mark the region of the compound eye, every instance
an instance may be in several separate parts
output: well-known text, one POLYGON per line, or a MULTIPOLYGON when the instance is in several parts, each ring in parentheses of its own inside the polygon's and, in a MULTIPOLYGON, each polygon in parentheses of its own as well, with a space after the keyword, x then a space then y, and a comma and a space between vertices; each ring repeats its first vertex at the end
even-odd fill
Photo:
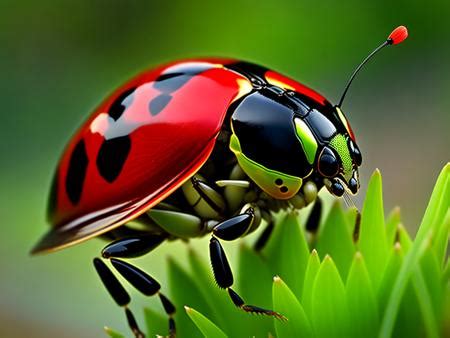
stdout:
POLYGON ((344 193, 344 187, 339 182, 335 181, 336 182, 333 182, 331 186, 331 190, 334 195, 338 197, 341 197, 344 193))
POLYGON ((349 147, 352 157, 355 162, 355 163, 357 166, 361 166, 362 160, 362 156, 360 151, 358 147, 353 141, 353 140, 349 138, 349 147))
POLYGON ((331 149, 327 147, 324 147, 319 157, 318 166, 318 170, 321 175, 325 177, 333 177, 337 175, 339 171, 339 164, 337 159, 335 155, 331 149))

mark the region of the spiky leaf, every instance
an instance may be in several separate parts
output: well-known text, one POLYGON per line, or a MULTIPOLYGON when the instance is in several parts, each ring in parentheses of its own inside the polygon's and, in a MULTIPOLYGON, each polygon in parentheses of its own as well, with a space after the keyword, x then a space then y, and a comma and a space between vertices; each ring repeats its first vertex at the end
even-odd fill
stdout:
POLYGON ((358 251, 354 256, 354 258, 349 273, 346 285, 346 291, 347 303, 352 321, 352 325, 349 326, 350 332, 349 336, 357 338, 360 337, 370 337, 378 328, 379 318, 378 305, 376 301, 375 295, 367 269, 365 265, 363 257, 358 251))
POLYGON ((366 265, 375 289, 379 286, 388 256, 388 251, 384 221, 384 216, 382 194, 382 181, 380 172, 377 169, 372 176, 369 183, 361 215, 361 225, 358 245, 359 249, 365 258, 366 265))
POLYGON ((343 210, 338 201, 336 201, 333 205, 324 223, 321 231, 320 231, 316 247, 320 257, 324 257, 328 254, 332 257, 343 279, 347 277, 348 270, 350 266, 355 250, 352 238, 343 210))
POLYGON ((278 277, 273 278, 273 296, 274 310, 284 315, 288 319, 287 321, 275 320, 275 325, 277 336, 279 338, 304 337, 312 337, 312 331, 311 326, 301 305, 294 294, 284 282, 278 277))
POLYGON ((185 306, 185 310, 187 314, 193 322, 198 328, 205 338, 227 338, 227 335, 205 316, 199 312, 189 307, 185 306))
POLYGON ((430 200, 415 240, 411 249, 405 258, 405 262, 402 266, 394 284, 392 290, 382 321, 379 337, 390 337, 393 330, 397 313, 409 278, 419 259, 419 250, 428 233, 434 228, 439 229, 444 222, 444 217, 448 211, 450 198, 450 163, 448 163, 441 172, 439 176, 430 200))
POLYGON ((320 259, 316 250, 313 250, 310 254, 305 275, 301 300, 304 309, 308 316, 311 316, 312 310, 312 292, 314 284, 315 279, 318 271, 320 267, 320 259))
POLYGON ((284 217, 282 217, 276 226, 265 251, 265 255, 267 258, 272 275, 279 275, 286 283, 296 295, 300 295, 302 290, 304 273, 306 268, 309 252, 308 246, 301 226, 300 225, 297 212, 290 212, 284 217))
POLYGON ((331 257, 326 256, 320 267, 315 280, 312 293, 312 323, 315 334, 319 337, 344 337, 348 332, 349 316, 345 296, 345 288, 338 271, 331 257))

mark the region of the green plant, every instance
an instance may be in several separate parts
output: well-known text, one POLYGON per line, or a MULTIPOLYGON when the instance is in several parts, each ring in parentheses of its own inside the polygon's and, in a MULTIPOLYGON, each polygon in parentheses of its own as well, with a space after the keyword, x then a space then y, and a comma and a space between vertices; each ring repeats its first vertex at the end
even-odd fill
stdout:
MULTIPOLYGON (((382 198, 381 174, 377 171, 372 175, 362 210, 360 230, 354 230, 356 209, 344 210, 338 202, 333 203, 317 234, 305 233, 302 226, 305 211, 278 214, 278 223, 268 244, 260 256, 244 244, 240 247, 238 267, 236 273, 239 289, 243 296, 253 303, 274 309, 289 318, 286 322, 264 317, 250 316, 234 308, 226 294, 215 286, 206 260, 193 250, 189 251, 190 272, 181 268, 175 259, 169 261, 169 281, 172 299, 178 304, 185 304, 196 308, 185 307, 185 312, 179 309, 176 318, 179 337, 198 337, 202 335, 209 338, 238 337, 436 337, 449 332, 450 296, 450 264, 447 256, 450 222, 450 164, 446 164, 439 176, 416 237, 413 241, 401 223, 400 212, 396 207, 385 220, 382 198), (272 303, 269 296, 272 292, 272 303)), ((166 317, 145 308, 148 336, 152 337, 167 330, 166 317)), ((108 328, 107 333, 112 337, 123 337, 108 328)))

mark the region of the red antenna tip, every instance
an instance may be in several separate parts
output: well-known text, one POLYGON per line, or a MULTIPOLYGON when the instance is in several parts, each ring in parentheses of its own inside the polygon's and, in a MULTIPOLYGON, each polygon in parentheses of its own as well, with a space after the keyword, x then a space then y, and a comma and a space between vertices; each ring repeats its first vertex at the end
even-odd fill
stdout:
POLYGON ((395 28, 388 37, 388 42, 389 40, 390 44, 395 44, 393 45, 403 42, 408 36, 408 31, 406 27, 404 26, 400 26, 396 28, 395 28))

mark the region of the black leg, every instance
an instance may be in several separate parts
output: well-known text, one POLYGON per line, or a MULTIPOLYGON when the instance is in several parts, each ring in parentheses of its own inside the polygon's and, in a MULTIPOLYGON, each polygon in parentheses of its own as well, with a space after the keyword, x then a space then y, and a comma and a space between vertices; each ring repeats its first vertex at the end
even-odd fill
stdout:
POLYGON ((309 216, 306 223, 306 230, 312 233, 316 233, 319 227, 322 209, 322 202, 321 200, 318 196, 309 216))
POLYGON ((251 305, 245 304, 244 300, 231 288, 234 282, 232 272, 225 253, 218 239, 212 237, 210 241, 210 257, 215 280, 219 287, 223 289, 227 289, 229 296, 235 305, 246 312, 251 313, 262 314, 275 317, 282 320, 287 319, 280 314, 274 311, 261 308, 251 305))
POLYGON ((113 242, 106 246, 102 251, 102 256, 105 258, 115 257, 126 258, 138 257, 142 256, 156 248, 159 245, 168 237, 164 235, 142 235, 140 236, 131 236, 120 239, 113 242))
POLYGON ((229 241, 234 240, 245 235, 252 226, 255 217, 253 208, 250 207, 242 214, 235 216, 224 221, 215 226, 213 230, 213 234, 217 237, 221 239, 229 241))
POLYGON ((128 293, 124 288, 119 281, 112 272, 102 260, 98 258, 94 258, 93 262, 96 270, 106 288, 114 300, 119 306, 124 307, 128 324, 129 324, 131 330, 136 338, 144 338, 145 336, 143 332, 139 328, 131 311, 128 307, 130 301, 130 297, 128 293))
MULTIPOLYGON (((175 323, 173 317, 175 313, 175 307, 169 299, 164 295, 160 291, 161 286, 156 280, 145 272, 136 267, 131 264, 112 257, 136 257, 145 254, 153 249, 161 243, 166 237, 162 236, 147 235, 147 236, 130 237, 115 241, 102 250, 102 256, 109 259, 114 268, 134 287, 146 296, 152 296, 158 294, 162 305, 169 318, 169 335, 171 338, 175 337, 176 333, 175 323)), ((128 323, 132 331, 136 338, 142 338, 146 336, 141 332, 131 311, 128 307, 130 300, 130 296, 112 272, 100 258, 94 258, 94 265, 102 281, 106 288, 118 305, 124 307, 128 323)))

